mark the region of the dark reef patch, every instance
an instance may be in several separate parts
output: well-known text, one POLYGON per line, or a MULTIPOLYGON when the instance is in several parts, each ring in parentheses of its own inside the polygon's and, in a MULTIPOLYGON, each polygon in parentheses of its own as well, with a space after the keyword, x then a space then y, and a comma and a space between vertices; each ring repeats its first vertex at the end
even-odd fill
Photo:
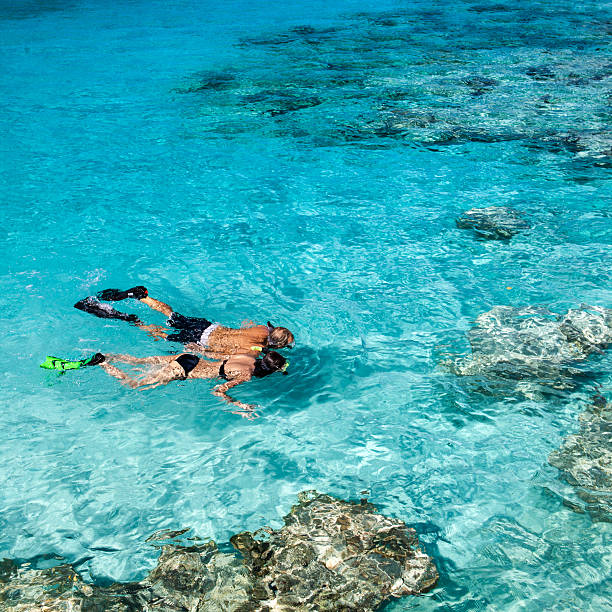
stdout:
POLYGON ((242 96, 242 102, 246 104, 254 107, 265 115, 273 117, 320 105, 324 101, 319 97, 295 92, 279 90, 263 91, 242 96))
POLYGON ((73 8, 77 5, 72 1, 54 0, 46 0, 44 3, 36 0, 23 0, 17 1, 11 0, 0 0, 0 21, 9 20, 17 20, 35 18, 50 12, 58 12, 73 8))
POLYGON ((550 67, 545 65, 539 66, 530 66, 526 68, 525 74, 530 77, 537 81, 545 81, 555 79, 556 75, 550 67))
POLYGON ((463 79, 462 83, 472 89, 472 96, 481 96, 493 89, 493 88, 500 83, 495 79, 477 75, 475 76, 463 79))
POLYGON ((338 28, 317 28, 307 25, 292 27, 288 32, 282 33, 272 34, 268 36, 254 37, 249 37, 241 39, 240 46, 261 46, 273 48, 287 45, 295 43, 303 43, 309 45, 319 45, 323 43, 339 31, 338 28))
POLYGON ((236 76, 230 73, 222 72, 206 72, 195 76, 196 83, 187 88, 176 90, 180 93, 192 93, 214 91, 223 91, 235 88, 238 84, 236 76))

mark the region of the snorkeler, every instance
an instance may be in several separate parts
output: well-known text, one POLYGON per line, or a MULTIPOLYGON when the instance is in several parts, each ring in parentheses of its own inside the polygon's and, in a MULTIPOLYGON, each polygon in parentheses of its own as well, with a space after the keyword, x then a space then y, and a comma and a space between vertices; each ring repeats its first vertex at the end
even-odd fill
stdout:
POLYGON ((88 297, 76 303, 74 307, 102 318, 114 318, 131 322, 156 337, 184 344, 188 350, 202 353, 214 358, 237 354, 256 354, 266 349, 293 348, 294 336, 287 328, 274 326, 268 321, 267 325, 252 325, 238 329, 221 326, 204 318, 186 317, 176 312, 167 304, 150 297, 146 288, 141 285, 127 290, 109 289, 98 292, 95 297, 88 297), (119 312, 110 306, 99 301, 120 301, 129 298, 137 299, 151 308, 167 316, 167 325, 179 331, 169 334, 168 329, 155 325, 145 325, 137 316, 119 312))
POLYGON ((153 388, 175 380, 208 379, 221 378, 227 381, 213 388, 213 394, 221 398, 240 409, 247 416, 252 415, 255 406, 238 401, 226 394, 228 390, 253 378, 263 378, 278 371, 285 375, 289 362, 279 353, 271 351, 258 358, 244 354, 231 356, 222 361, 209 361, 190 354, 145 357, 141 358, 123 354, 105 355, 98 353, 87 359, 72 361, 50 356, 41 364, 42 368, 63 371, 89 366, 98 365, 111 375, 133 389, 140 388, 153 388), (144 366, 146 370, 141 376, 133 378, 111 363, 121 362, 136 366, 144 366))

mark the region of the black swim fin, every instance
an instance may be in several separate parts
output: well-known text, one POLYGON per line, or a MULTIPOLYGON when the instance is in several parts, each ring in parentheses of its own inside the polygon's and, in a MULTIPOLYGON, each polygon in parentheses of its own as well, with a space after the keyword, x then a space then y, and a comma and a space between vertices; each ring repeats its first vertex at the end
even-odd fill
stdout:
POLYGON ((111 289, 102 290, 95 295, 100 299, 107 301, 120 301, 129 298, 142 299, 148 296, 148 290, 143 286, 137 286, 127 290, 111 289))
POLYGON ((77 302, 74 307, 85 312, 92 314, 97 317, 108 319, 116 319, 136 323, 141 322, 136 315, 123 313, 116 310, 108 304, 104 304, 99 301, 92 295, 77 302))

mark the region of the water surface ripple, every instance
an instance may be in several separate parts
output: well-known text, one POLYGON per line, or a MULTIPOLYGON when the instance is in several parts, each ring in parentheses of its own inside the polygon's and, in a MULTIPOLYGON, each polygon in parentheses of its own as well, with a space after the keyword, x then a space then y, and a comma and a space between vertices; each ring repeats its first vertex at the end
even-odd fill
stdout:
MULTIPOLYGON (((610 353, 589 358, 594 377, 571 391, 526 395, 509 388, 457 377, 440 364, 450 355, 469 354, 468 332, 477 316, 497 305, 544 306, 558 313, 583 303, 611 307, 610 118, 610 3, 555 1, 365 2, 305 1, 290 3, 121 2, 110 5, 85 1, 1 3, 0 218, 4 232, 0 297, 5 324, 0 353, 4 373, 0 475, 0 548, 1 556, 22 559, 61 555, 92 580, 138 580, 153 566, 157 552, 143 541, 156 530, 191 527, 197 535, 224 543, 234 532, 280 525, 298 491, 310 488, 353 500, 366 491, 383 512, 415 525, 441 572, 440 586, 427 596, 393 602, 391 610, 612 610, 610 527, 564 505, 565 487, 546 458, 573 431, 596 389, 610 399, 610 353), (59 376, 37 368, 46 353, 80 357, 99 351, 149 355, 179 350, 180 346, 157 342, 122 322, 98 320, 72 308, 74 301, 102 288, 143 284, 182 313, 238 325, 245 319, 279 322, 296 333, 289 376, 251 382, 234 395, 261 406, 261 418, 250 423, 224 410, 207 381, 177 383, 148 392, 129 392, 96 368, 59 376), (455 226, 455 218, 472 207, 511 206, 532 226, 507 241, 488 241, 455 226)), ((164 320, 138 303, 120 305, 153 323, 164 320)))

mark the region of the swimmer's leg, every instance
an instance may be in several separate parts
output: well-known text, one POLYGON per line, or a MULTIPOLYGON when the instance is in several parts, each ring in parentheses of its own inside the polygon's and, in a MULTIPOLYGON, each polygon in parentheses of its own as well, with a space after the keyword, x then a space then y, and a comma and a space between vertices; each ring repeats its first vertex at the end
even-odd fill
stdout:
POLYGON ((176 360, 177 356, 175 355, 156 356, 144 357, 137 357, 126 354, 114 354, 106 356, 108 361, 117 361, 136 365, 145 364, 157 365, 169 363, 176 360))
POLYGON ((173 309, 169 305, 165 303, 147 296, 139 300, 154 310, 160 312, 169 318, 173 313, 173 309))
POLYGON ((137 286, 127 290, 109 289, 99 291, 96 295, 98 298, 106 301, 118 301, 130 298, 137 299, 151 308, 169 317, 173 314, 173 310, 169 305, 165 303, 150 297, 145 286, 137 286))
POLYGON ((133 388, 144 388, 151 389, 161 385, 165 385, 171 381, 185 378, 185 372, 182 366, 174 360, 156 371, 155 373, 145 376, 139 378, 129 385, 133 388))
MULTIPOLYGON (((165 303, 150 297, 149 298, 148 293, 145 297, 139 298, 140 302, 150 307, 150 308, 163 314, 168 318, 170 318, 174 311, 169 305, 165 303)), ((147 332, 148 334, 156 339, 163 338, 167 338, 168 334, 166 328, 158 325, 139 325, 137 326, 147 332)))
MULTIPOLYGON (((138 363, 145 363, 156 364, 165 363, 164 367, 147 376, 136 378, 130 377, 127 373, 106 361, 100 365, 108 374, 120 380, 124 384, 133 389, 146 387, 149 388, 154 388, 161 385, 164 385, 173 380, 184 378, 184 370, 180 364, 176 362, 176 356, 169 356, 163 361, 151 361, 151 358, 142 358, 138 363)), ((122 356, 126 358, 131 356, 122 356)))
POLYGON ((136 315, 125 315, 117 311, 108 304, 103 304, 98 300, 111 301, 120 301, 129 298, 137 299, 145 304, 169 317, 172 313, 171 307, 157 300, 148 297, 148 290, 143 286, 137 286, 127 290, 108 289, 97 292, 95 297, 89 297, 74 304, 76 308, 83 310, 102 318, 116 318, 130 321, 156 339, 167 337, 166 329, 158 325, 148 325, 139 320, 136 315))
MULTIPOLYGON (((172 317, 174 312, 171 306, 159 300, 153 298, 148 295, 148 290, 143 286, 137 286, 127 290, 111 289, 102 290, 96 294, 97 298, 107 301, 118 301, 130 298, 138 299, 138 300, 152 309, 163 314, 168 318, 172 317)), ((145 331, 154 338, 167 338, 167 329, 157 325, 144 325, 140 320, 135 320, 136 325, 145 331)), ((108 316, 98 314, 95 316, 108 316)), ((103 306, 110 308, 107 304, 103 306)))

